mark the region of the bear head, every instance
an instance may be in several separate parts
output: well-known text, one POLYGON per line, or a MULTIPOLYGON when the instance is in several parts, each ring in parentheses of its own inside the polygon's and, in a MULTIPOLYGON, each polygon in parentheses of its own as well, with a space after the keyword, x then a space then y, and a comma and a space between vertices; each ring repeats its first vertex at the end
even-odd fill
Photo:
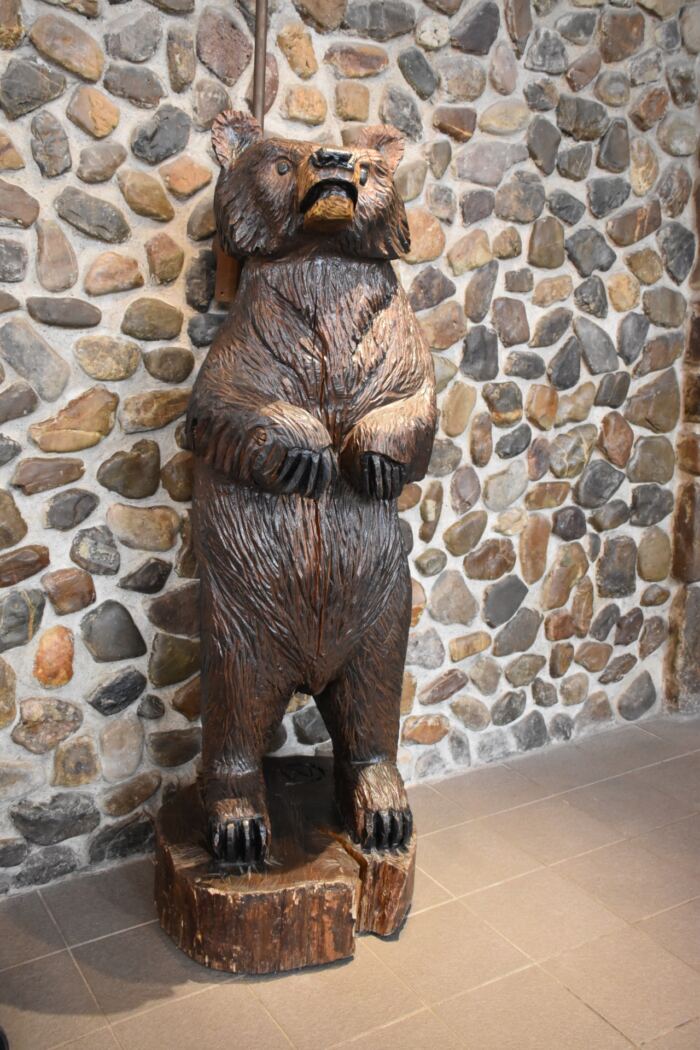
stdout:
POLYGON ((237 258, 252 256, 280 257, 306 250, 321 250, 364 259, 392 259, 409 250, 410 240, 405 209, 394 185, 393 175, 404 151, 400 132, 387 124, 362 128, 353 147, 336 147, 275 137, 264 138, 260 125, 253 117, 238 111, 225 111, 218 115, 212 127, 212 145, 221 168, 215 194, 215 211, 219 240, 224 251, 237 258))

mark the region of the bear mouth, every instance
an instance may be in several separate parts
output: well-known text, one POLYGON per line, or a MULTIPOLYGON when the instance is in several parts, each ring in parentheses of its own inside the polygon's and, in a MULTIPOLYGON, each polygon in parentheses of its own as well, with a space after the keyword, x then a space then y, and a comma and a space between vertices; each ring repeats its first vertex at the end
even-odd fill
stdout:
POLYGON ((351 201, 353 207, 357 204, 358 192, 353 182, 340 178, 329 178, 315 182, 307 192, 301 202, 300 207, 301 214, 306 214, 318 201, 337 196, 341 196, 351 201))

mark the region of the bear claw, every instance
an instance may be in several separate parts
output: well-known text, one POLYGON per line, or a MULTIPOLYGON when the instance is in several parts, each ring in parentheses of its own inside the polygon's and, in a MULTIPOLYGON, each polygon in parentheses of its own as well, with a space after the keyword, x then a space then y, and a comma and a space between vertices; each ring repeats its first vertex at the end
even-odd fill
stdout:
POLYGON ((210 820, 210 842, 215 859, 242 869, 249 870, 262 866, 267 856, 268 835, 265 819, 261 816, 226 821, 214 819, 210 820))
POLYGON ((392 500, 398 498, 402 490, 405 479, 405 466, 381 454, 369 452, 362 455, 362 487, 365 494, 371 497, 381 500, 392 500))
POLYGON ((330 448, 317 451, 295 448, 288 451, 277 478, 277 489, 281 494, 297 493, 308 498, 316 499, 324 493, 335 478, 335 462, 330 448))
POLYGON ((390 810, 370 811, 365 813, 364 832, 361 837, 361 845, 364 851, 376 850, 381 851, 389 850, 393 851, 406 849, 411 838, 413 826, 413 819, 410 809, 400 810, 390 810))

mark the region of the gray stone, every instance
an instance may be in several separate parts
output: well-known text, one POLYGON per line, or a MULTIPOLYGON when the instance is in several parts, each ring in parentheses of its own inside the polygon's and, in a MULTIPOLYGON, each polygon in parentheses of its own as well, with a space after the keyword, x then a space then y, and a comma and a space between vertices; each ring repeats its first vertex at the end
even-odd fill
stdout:
POLYGON ((555 23, 555 28, 564 39, 571 43, 578 45, 585 45, 591 39, 597 20, 597 12, 593 10, 572 10, 559 17, 555 23))
POLYGON ((561 133, 550 121, 543 117, 539 116, 530 122, 527 132, 527 143, 529 152, 532 159, 537 166, 544 174, 549 175, 554 171, 557 153, 561 139, 561 133))
POLYGON ((608 127, 610 120, 606 109, 602 104, 594 100, 584 98, 578 95, 565 94, 560 96, 557 106, 556 115, 557 124, 561 131, 579 141, 591 141, 600 138, 608 127))
POLYGON ((28 845, 23 839, 17 838, 0 838, 0 868, 16 867, 23 863, 27 856, 29 851, 28 845))
POLYGON ((74 187, 65 187, 55 201, 56 210, 60 217, 86 235, 108 243, 120 243, 126 240, 130 234, 129 226, 122 212, 109 202, 96 197, 74 187))
POLYGON ((543 72, 551 75, 564 73, 569 65, 569 59, 564 40, 556 30, 542 27, 537 27, 533 33, 525 57, 524 64, 526 69, 536 72, 543 72))
POLYGON ((655 483, 636 486, 632 492, 630 521, 634 525, 645 527, 656 524, 669 515, 673 508, 673 493, 655 483))
POLYGON ((409 638, 406 659, 406 665, 415 665, 429 669, 435 669, 441 666, 445 657, 445 652, 443 644, 436 630, 432 627, 422 632, 411 631, 409 638))
POLYGON ((453 47, 468 54, 487 55, 497 36, 500 25, 500 17, 498 5, 492 0, 481 0, 472 7, 457 24, 452 27, 450 40, 453 47))
POLYGON ((146 594, 154 594, 163 589, 172 569, 171 564, 163 559, 151 556, 126 575, 120 579, 119 584, 120 588, 146 594))
POLYGON ((584 317, 576 317, 573 323, 574 330, 583 356, 589 372, 594 375, 613 370, 617 364, 617 356, 614 345, 606 331, 589 319, 584 317))
POLYGON ((14 370, 30 382, 39 395, 46 401, 54 401, 60 396, 66 385, 70 371, 68 365, 26 321, 18 319, 6 323, 0 330, 0 356, 11 365, 14 370))
POLYGON ((197 130, 209 130, 218 114, 224 110, 230 107, 230 97, 223 85, 211 78, 200 78, 195 85, 192 94, 193 123, 197 130))
POLYGON ((547 369, 547 374, 551 384, 558 390, 564 390, 569 389, 578 383, 580 375, 580 369, 581 351, 578 339, 570 337, 551 359, 547 369))
POLYGON ((192 317, 188 323, 187 328, 188 334, 195 347, 202 347, 210 345, 214 337, 226 318, 226 314, 206 313, 208 314, 199 315, 192 317))
POLYGON ((503 726, 512 722, 521 716, 525 709, 526 703, 526 695, 523 689, 508 691, 494 703, 491 709, 491 715, 492 723, 497 726, 503 726))
POLYGON ((438 78, 423 51, 417 47, 410 47, 399 53, 397 61, 398 66, 405 79, 421 99, 429 99, 438 87, 438 78))
POLYGON ((674 103, 680 108, 686 108, 697 102, 698 93, 693 62, 683 58, 668 63, 666 67, 666 77, 674 103))
POLYGON ((428 469, 429 474, 440 477, 450 474, 456 469, 462 458, 462 450, 451 439, 435 439, 428 469))
POLYGON ((54 845, 39 851, 32 852, 14 880, 14 885, 21 889, 48 883, 75 871, 78 866, 78 859, 74 852, 69 846, 61 845, 54 845))
POLYGON ((34 58, 11 58, 0 80, 0 105, 9 119, 13 120, 40 107, 58 97, 66 90, 66 79, 64 74, 50 68, 34 58))
POLYGON ((479 139, 477 149, 470 144, 459 152, 455 158, 455 170, 457 177, 480 185, 493 187, 498 186, 507 170, 528 157, 526 145, 518 143, 493 142, 479 139))
POLYGON ((90 302, 73 298, 61 298, 41 296, 32 296, 27 298, 25 303, 27 311, 32 319, 44 324, 64 328, 83 328, 94 327, 102 321, 102 312, 90 302))
POLYGON ((82 149, 76 174, 81 180, 89 184, 105 182, 111 178, 114 173, 127 157, 127 151, 121 144, 110 142, 100 142, 82 149))
POLYGON ((52 845, 66 839, 87 833, 93 830, 100 822, 99 812, 90 795, 78 792, 59 792, 51 797, 47 802, 34 802, 28 799, 19 802, 10 807, 9 816, 17 830, 30 842, 41 845, 52 845))
POLYGON ((648 671, 642 671, 626 688, 617 700, 617 710, 622 717, 629 721, 634 721, 649 711, 656 701, 657 694, 652 678, 648 671))
MULTIPOLYGON (((484 320, 488 312, 491 302, 498 275, 499 268, 497 260, 492 260, 474 272, 465 290, 464 305, 465 314, 469 320, 477 324, 484 320)), ((469 336, 463 345, 467 346, 469 336)), ((474 330, 470 330, 470 336, 474 330)))
POLYGON ((606 531, 617 528, 628 521, 630 517, 630 511, 628 505, 622 500, 613 500, 598 509, 589 517, 589 522, 593 528, 600 532, 606 531))
POLYGON ((460 199, 460 209, 464 227, 487 218, 494 211, 495 198, 493 192, 487 189, 479 189, 466 192, 460 199))
POLYGON ((551 213, 557 218, 568 225, 576 225, 582 217, 585 211, 585 205, 576 197, 564 190, 554 190, 549 195, 547 199, 547 205, 551 213))
POLYGON ((587 277, 595 270, 608 271, 615 261, 616 257, 615 253, 600 232, 591 227, 582 227, 567 238, 565 242, 565 248, 567 256, 574 265, 582 277, 587 277))
POLYGON ((498 440, 495 447, 496 454, 502 459, 511 458, 523 452, 530 444, 532 432, 530 427, 524 423, 514 429, 509 431, 498 440))
POLYGON ((608 303, 606 290, 601 278, 594 274, 578 285, 574 291, 574 299, 579 309, 598 318, 606 318, 608 311, 608 303))
POLYGON ((110 63, 105 73, 103 84, 106 90, 117 97, 126 99, 139 108, 153 109, 165 95, 166 91, 159 77, 150 69, 110 63))
POLYGON ((547 347, 556 344, 568 329, 573 315, 571 310, 563 307, 558 307, 541 316, 537 322, 529 344, 532 348, 547 347))
POLYGON ((591 179, 587 184, 587 192, 589 208, 592 214, 597 218, 604 217, 621 206, 628 199, 631 189, 630 184, 624 178, 613 176, 591 179))
POLYGON ((97 507, 99 500, 95 494, 83 489, 66 489, 55 495, 47 502, 45 513, 45 521, 46 527, 64 531, 68 531, 84 521, 97 507))
POLYGON ((310 704, 295 713, 292 719, 297 737, 300 743, 307 745, 318 744, 330 739, 328 731, 319 711, 315 704, 310 704))
POLYGON ((560 149, 557 158, 557 170, 562 177, 576 181, 580 181, 586 178, 592 162, 592 148, 589 143, 584 143, 565 149, 560 149))
POLYGON ((604 375, 597 389, 594 404, 598 406, 604 406, 612 408, 618 408, 626 401, 630 385, 631 378, 628 372, 618 371, 620 372, 611 372, 604 375))
POLYGON ((482 325, 478 325, 471 328, 464 342, 462 358, 460 364, 460 371, 472 379, 481 382, 494 379, 498 372, 498 340, 495 331, 482 325))
POLYGON ((89 859, 92 865, 151 851, 153 846, 154 834, 152 819, 148 814, 138 813, 118 822, 105 826, 94 836, 89 845, 89 859))
POLYGON ((474 663, 470 669, 469 674, 470 680, 483 695, 492 695, 498 687, 502 673, 499 664, 489 656, 480 656, 474 663))
POLYGON ((685 208, 688 202, 692 188, 692 181, 686 168, 679 162, 672 162, 665 167, 655 187, 655 191, 661 202, 664 213, 672 218, 677 217, 685 208))
POLYGON ((543 359, 537 353, 526 351, 524 352, 512 352, 506 359, 503 370, 505 374, 529 380, 534 380, 539 378, 545 374, 545 364, 543 359))
POLYGON ((553 515, 552 533, 567 541, 572 541, 580 538, 586 534, 586 520, 583 511, 578 507, 571 506, 556 510, 553 515))
POLYGON ((544 208, 545 198, 544 187, 540 178, 534 173, 520 171, 515 173, 511 180, 500 187, 495 195, 495 212, 498 217, 507 221, 522 223, 529 223, 538 218, 544 208))
POLYGON ((574 489, 574 497, 579 505, 586 508, 597 508, 608 502, 625 479, 624 473, 615 469, 610 463, 602 459, 593 461, 586 466, 574 489))
POLYGON ((148 650, 141 634, 127 609, 117 601, 109 599, 99 605, 82 619, 80 624, 83 640, 94 660, 98 662, 109 662, 118 660, 131 659, 144 655, 148 650))
POLYGON ((500 626, 512 618, 518 609, 528 592, 527 586, 515 574, 505 577, 487 588, 485 593, 483 611, 483 617, 487 624, 492 627, 500 626))
POLYGON ((136 16, 131 12, 114 21, 110 22, 108 30, 104 37, 106 50, 113 57, 133 62, 144 62, 156 52, 162 36, 162 19, 151 10, 136 16))
POLYGON ((131 148, 134 155, 152 165, 163 161, 184 149, 188 142, 191 126, 191 121, 188 115, 181 110, 169 104, 164 104, 149 121, 137 127, 131 139, 131 148))
POLYGON ((0 392, 0 423, 4 423, 27 415, 34 411, 40 402, 31 386, 20 379, 0 392))
POLYGON ((75 536, 70 547, 70 557, 77 565, 91 573, 101 575, 113 575, 119 571, 120 563, 120 556, 113 536, 108 526, 102 525, 80 530, 75 536))
POLYGON ((101 684, 88 696, 87 701, 92 707, 102 715, 106 717, 120 713, 140 697, 146 687, 147 681, 144 675, 135 668, 125 668, 101 684))
POLYGON ((0 596, 0 652, 26 644, 37 632, 41 623, 46 600, 44 593, 36 588, 25 590, 12 590, 0 596))
POLYGON ((416 18, 413 6, 403 0, 361 0, 361 2, 351 2, 345 14, 344 27, 359 35, 370 37, 375 40, 382 42, 410 32, 415 25, 416 18))
POLYGON ((592 622, 589 633, 596 640, 601 642, 605 641, 613 628, 616 627, 620 617, 620 609, 618 605, 614 603, 610 603, 600 610, 592 622))
POLYGON ((694 234, 687 226, 679 222, 667 222, 657 231, 656 238, 659 249, 666 271, 675 283, 680 285, 689 274, 695 257, 696 243, 694 234))
POLYGON ((649 327, 649 320, 642 314, 632 312, 625 315, 618 326, 617 339, 617 352, 627 365, 632 364, 639 356, 644 346, 649 327))
POLYGON ((634 540, 627 536, 614 536, 605 539, 596 567, 598 593, 600 597, 625 597, 633 594, 636 586, 636 571, 637 549, 634 540))
POLYGON ((0 238, 0 281, 12 283, 22 281, 26 275, 28 256, 25 247, 18 241, 4 238, 0 238))
POLYGON ((545 112, 550 111, 555 108, 559 97, 555 81, 550 78, 544 78, 525 85, 523 93, 527 103, 530 109, 536 112, 545 112))
POLYGON ((549 736, 546 724, 543 715, 538 711, 532 711, 520 722, 513 726, 511 731, 518 749, 522 751, 529 751, 543 746, 548 742, 549 736))
POLYGON ((433 586, 429 597, 428 608, 430 614, 434 619, 443 624, 452 624, 456 623, 467 625, 475 618, 478 607, 461 574, 455 570, 446 570, 438 577, 433 586))
POLYGON ((409 303, 416 312, 433 307, 454 294, 456 290, 456 285, 435 266, 426 266, 412 282, 408 294, 409 303))
POLYGON ((423 131, 421 115, 415 98, 403 89, 392 85, 387 85, 381 97, 379 108, 379 116, 384 123, 389 123, 396 127, 408 138, 415 141, 421 138, 423 131))

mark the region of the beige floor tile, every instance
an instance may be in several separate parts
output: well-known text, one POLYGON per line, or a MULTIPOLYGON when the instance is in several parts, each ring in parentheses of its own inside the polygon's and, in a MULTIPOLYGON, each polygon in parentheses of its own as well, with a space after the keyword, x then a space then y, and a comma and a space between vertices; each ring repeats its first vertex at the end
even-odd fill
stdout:
POLYGON ((435 1012, 461 1038, 463 1050, 630 1050, 630 1043, 590 1009, 548 975, 534 967, 435 1006, 435 1012))
POLYGON ((122 1050, 220 1050, 230 1050, 234 1047, 262 1050, 290 1050, 290 1042, 248 987, 239 981, 231 981, 226 984, 156 1008, 138 1016, 115 1024, 113 1029, 122 1050))
POLYGON ((424 1009, 406 1018, 375 1030, 348 1042, 344 1042, 338 1045, 349 1050, 403 1050, 463 1050, 464 1044, 453 1032, 428 1009, 424 1009))
POLYGON ((578 745, 583 752, 588 755, 598 775, 590 780, 598 779, 602 776, 615 776, 649 764, 660 762, 675 755, 678 749, 672 744, 653 734, 647 733, 642 727, 626 725, 618 727, 611 731, 593 735, 583 738, 578 745))
POLYGON ((560 797, 541 801, 508 813, 494 815, 479 823, 496 832, 511 844, 524 850, 544 864, 553 863, 615 841, 621 837, 616 830, 576 808, 560 797))
POLYGON ((679 754, 700 749, 700 717, 695 716, 689 717, 676 714, 677 715, 664 715, 645 720, 640 728, 657 736, 676 747, 679 754))
POLYGON ((192 961, 163 933, 158 925, 149 924, 85 944, 74 949, 74 957, 102 1009, 109 1018, 115 1020, 152 1007, 165 1000, 173 1000, 208 986, 231 980, 231 975, 210 970, 192 961))
POLYGON ((591 782, 607 775, 607 766, 603 765, 599 770, 590 753, 583 750, 580 745, 570 743, 565 746, 555 746, 538 752, 520 756, 515 756, 508 760, 508 768, 525 777, 540 788, 541 796, 560 793, 591 782))
POLYGON ((528 964, 524 955, 455 900, 409 920, 399 937, 382 941, 375 940, 369 945, 372 951, 410 986, 415 996, 430 1004, 506 974, 528 964))
POLYGON ((105 1027, 106 1019, 96 1005, 69 953, 64 951, 50 957, 25 964, 7 971, 0 976, 0 1022, 4 1028, 12 1050, 45 1050, 105 1027))
POLYGON ((444 888, 437 883, 418 866, 415 875, 415 883, 411 913, 415 914, 423 910, 451 899, 451 894, 444 888))
POLYGON ((9 898, 0 903, 0 971, 8 967, 32 960, 64 948, 64 941, 46 909, 38 893, 33 892, 9 898))
POLYGON ((541 960, 623 927, 622 920, 570 881, 562 878, 549 869, 541 869, 530 874, 470 895, 462 900, 465 907, 485 921, 534 960, 541 960))
POLYGON ((693 808, 653 787, 643 773, 632 772, 571 791, 563 798, 575 807, 616 829, 621 835, 632 836, 692 814, 693 808))
POLYGON ((700 810, 700 753, 695 753, 664 762, 644 772, 647 782, 661 791, 677 799, 696 810, 700 810))
POLYGON ((661 858, 681 864, 700 877, 700 813, 691 817, 648 832, 636 838, 635 842, 661 858))
POLYGON ((695 900, 651 917, 637 924, 640 929, 667 950, 695 969, 700 970, 700 900, 695 900))
POLYGON ((543 966, 608 1021, 636 1043, 651 1039, 696 1017, 700 1011, 700 976, 637 929, 627 928, 589 943, 548 961, 543 966))
POLYGON ((471 892, 516 876, 540 866, 538 860, 479 821, 438 832, 421 840, 420 847, 420 867, 431 877, 455 896, 471 892))
POLYGON ((664 909, 672 907, 700 894, 700 880, 679 864, 655 856, 634 842, 628 841, 609 846, 564 862, 556 866, 557 873, 571 879, 628 922, 634 922, 664 909))
POLYGON ((697 1050, 700 1045, 700 1020, 693 1020, 651 1041, 643 1044, 644 1050, 697 1050))
POLYGON ((59 1044, 61 1050, 120 1050, 119 1045, 110 1028, 105 1028, 97 1032, 93 1032, 79 1039, 66 1044, 65 1043, 59 1044))
POLYGON ((154 867, 150 857, 130 862, 107 871, 81 876, 42 890, 42 895, 68 942, 71 946, 107 934, 114 933, 156 918, 153 896, 154 867))
POLYGON ((502 765, 496 765, 476 769, 448 779, 436 782, 432 785, 433 789, 450 802, 460 807, 468 819, 473 819, 529 802, 544 795, 543 789, 534 784, 525 777, 502 765))
POLYGON ((383 965, 363 940, 358 943, 356 957, 351 961, 280 976, 253 980, 246 983, 299 1050, 322 1050, 338 1042, 398 1019, 422 1006, 404 983, 383 965))
POLYGON ((430 785, 417 785, 408 789, 408 795, 414 818, 414 824, 419 838, 423 835, 456 824, 464 822, 467 818, 462 808, 453 802, 448 800, 430 785))

